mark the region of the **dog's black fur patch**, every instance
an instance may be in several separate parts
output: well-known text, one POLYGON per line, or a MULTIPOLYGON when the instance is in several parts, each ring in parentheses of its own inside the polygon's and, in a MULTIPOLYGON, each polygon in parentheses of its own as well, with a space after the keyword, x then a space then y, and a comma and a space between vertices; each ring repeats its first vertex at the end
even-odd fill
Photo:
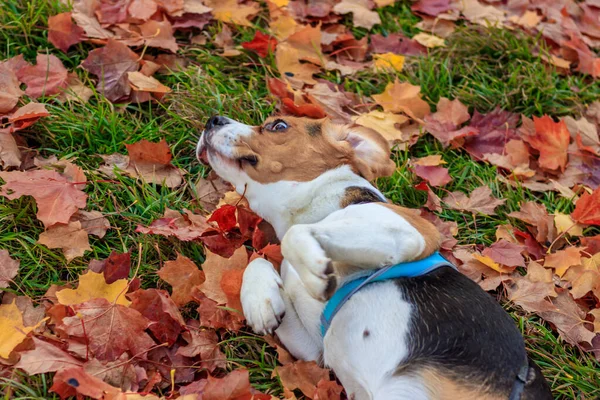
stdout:
MULTIPOLYGON (((408 338, 409 354, 396 371, 398 375, 417 371, 425 367, 430 367, 447 375, 451 379, 463 383, 468 386, 484 383, 491 393, 504 394, 508 397, 520 369, 528 360, 522 337, 513 320, 493 298, 470 279, 459 272, 449 267, 443 267, 419 277, 394 279, 395 283, 403 295, 404 300, 409 302, 414 308, 411 318, 408 338)), ((549 387, 539 372, 539 378, 526 385, 523 398, 552 399, 549 387)))
POLYGON ((306 129, 309 136, 318 136, 322 134, 322 127, 320 123, 312 123, 306 125, 306 129))

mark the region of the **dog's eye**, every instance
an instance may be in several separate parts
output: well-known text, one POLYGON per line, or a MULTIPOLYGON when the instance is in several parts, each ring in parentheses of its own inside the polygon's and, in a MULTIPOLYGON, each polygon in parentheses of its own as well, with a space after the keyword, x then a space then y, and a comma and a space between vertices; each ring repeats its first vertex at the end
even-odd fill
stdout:
POLYGON ((270 125, 268 129, 271 131, 277 132, 278 131, 285 131, 289 127, 287 123, 285 121, 281 120, 276 120, 270 125))

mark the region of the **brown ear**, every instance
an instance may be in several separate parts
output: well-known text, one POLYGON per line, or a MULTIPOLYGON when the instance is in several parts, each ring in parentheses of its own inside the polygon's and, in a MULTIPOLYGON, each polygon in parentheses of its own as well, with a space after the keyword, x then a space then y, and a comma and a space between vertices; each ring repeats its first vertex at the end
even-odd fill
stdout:
POLYGON ((390 148, 386 139, 374 130, 357 125, 336 125, 326 120, 323 127, 338 141, 342 141, 352 148, 354 154, 352 165, 357 172, 366 179, 371 181, 379 177, 392 175, 396 168, 395 163, 390 158, 390 148))

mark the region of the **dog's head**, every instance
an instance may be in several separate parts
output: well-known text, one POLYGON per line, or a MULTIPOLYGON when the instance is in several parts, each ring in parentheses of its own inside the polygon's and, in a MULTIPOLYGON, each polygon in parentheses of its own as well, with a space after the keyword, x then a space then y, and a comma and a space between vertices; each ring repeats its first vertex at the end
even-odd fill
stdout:
POLYGON ((269 117, 261 126, 249 126, 226 117, 214 116, 208 121, 197 147, 197 156, 203 162, 208 164, 224 179, 232 183, 239 190, 254 183, 266 184, 282 181, 292 181, 305 182, 310 181, 330 170, 346 165, 350 166, 355 173, 368 180, 392 174, 396 166, 390 158, 390 150, 387 141, 375 131, 356 125, 344 125, 336 124, 327 119, 316 120, 296 117, 269 117))

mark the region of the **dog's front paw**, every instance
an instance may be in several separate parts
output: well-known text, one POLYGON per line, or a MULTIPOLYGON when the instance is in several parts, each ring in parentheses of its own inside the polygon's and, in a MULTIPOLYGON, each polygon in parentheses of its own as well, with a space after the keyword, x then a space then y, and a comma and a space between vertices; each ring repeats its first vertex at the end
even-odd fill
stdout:
POLYGON ((250 263, 244 273, 241 291, 241 301, 244 315, 249 325, 253 331, 259 334, 268 334, 273 332, 279 325, 285 313, 285 304, 281 293, 282 281, 270 262, 261 258, 257 258, 250 263))
POLYGON ((283 239, 281 248, 284 259, 290 263, 298 273, 306 289, 311 296, 320 301, 327 301, 332 295, 337 287, 337 281, 332 261, 327 255, 319 243, 311 233, 310 228, 306 225, 295 225, 286 234, 283 239))

